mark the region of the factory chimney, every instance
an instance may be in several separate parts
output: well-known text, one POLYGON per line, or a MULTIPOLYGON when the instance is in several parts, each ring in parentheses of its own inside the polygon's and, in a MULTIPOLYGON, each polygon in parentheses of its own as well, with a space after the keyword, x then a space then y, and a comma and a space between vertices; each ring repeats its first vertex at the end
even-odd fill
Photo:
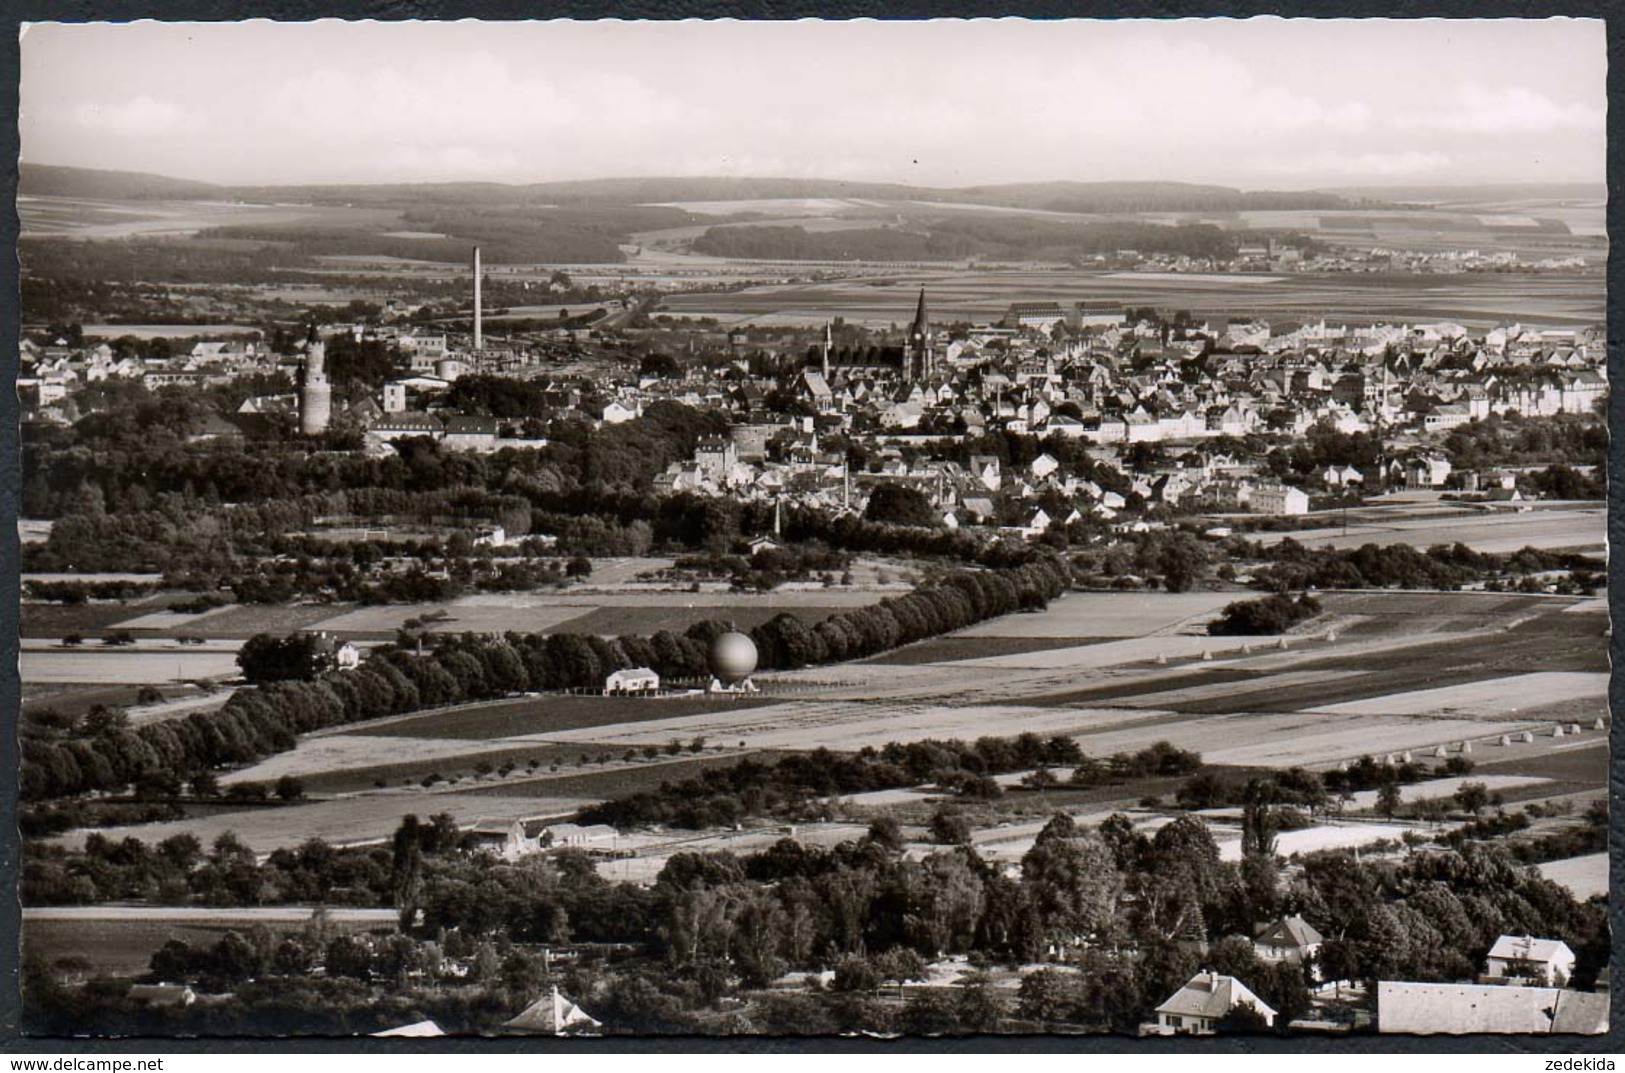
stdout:
POLYGON ((473 299, 474 305, 473 328, 473 347, 477 355, 479 351, 483 350, 481 289, 482 283, 481 257, 480 248, 476 246, 473 251, 473 299))

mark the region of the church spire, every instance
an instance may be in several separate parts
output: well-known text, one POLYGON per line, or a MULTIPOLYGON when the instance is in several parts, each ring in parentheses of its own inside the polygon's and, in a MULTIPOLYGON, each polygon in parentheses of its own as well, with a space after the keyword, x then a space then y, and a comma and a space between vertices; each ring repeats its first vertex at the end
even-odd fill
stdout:
POLYGON ((908 333, 907 342, 907 357, 911 378, 917 382, 927 379, 933 374, 930 347, 930 335, 925 293, 925 289, 922 285, 920 292, 915 316, 908 333))

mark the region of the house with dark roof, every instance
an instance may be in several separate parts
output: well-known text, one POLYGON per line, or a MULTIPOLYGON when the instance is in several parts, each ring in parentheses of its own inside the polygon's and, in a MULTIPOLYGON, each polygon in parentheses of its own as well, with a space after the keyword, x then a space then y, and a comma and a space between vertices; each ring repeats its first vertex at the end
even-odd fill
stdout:
POLYGON ((440 419, 431 414, 406 412, 385 415, 368 424, 368 435, 379 440, 391 441, 399 438, 425 436, 438 439, 442 435, 444 428, 440 419))
POLYGON ((449 450, 491 451, 495 449, 499 427, 498 421, 494 418, 478 416, 454 415, 443 419, 442 444, 449 450))
POLYGON ((1254 950, 1258 957, 1266 961, 1302 963, 1311 959, 1319 952, 1324 937, 1300 916, 1292 915, 1263 926, 1253 938, 1254 950))

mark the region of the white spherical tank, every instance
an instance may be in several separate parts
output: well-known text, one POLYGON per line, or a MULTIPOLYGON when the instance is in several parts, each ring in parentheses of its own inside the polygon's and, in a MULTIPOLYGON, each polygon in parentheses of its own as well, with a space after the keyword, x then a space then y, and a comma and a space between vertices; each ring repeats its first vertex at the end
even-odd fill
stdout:
POLYGON ((742 632, 731 631, 718 637, 712 644, 709 654, 709 664, 713 674, 723 682, 738 682, 748 678, 757 666, 758 654, 756 646, 750 637, 742 632))

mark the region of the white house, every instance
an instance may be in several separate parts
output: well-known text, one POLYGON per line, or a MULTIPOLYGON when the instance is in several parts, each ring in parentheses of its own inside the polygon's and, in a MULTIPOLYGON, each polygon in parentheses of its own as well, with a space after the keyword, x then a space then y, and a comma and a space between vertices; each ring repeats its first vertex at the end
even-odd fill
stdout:
POLYGON ((1255 513, 1275 515, 1299 515, 1307 513, 1309 509, 1309 497, 1302 489, 1284 485, 1261 485, 1252 489, 1249 498, 1249 507, 1255 513))
POLYGON ((543 848, 583 848, 612 845, 618 836, 616 829, 609 825, 602 824, 582 825, 567 822, 549 825, 540 831, 537 838, 538 845, 543 848))
POLYGON ((617 670, 606 677, 603 693, 607 695, 615 694, 650 693, 657 692, 660 687, 660 678, 657 672, 647 667, 636 667, 617 670))
MULTIPOLYGON (((608 825, 580 825, 572 823, 557 823, 543 827, 533 835, 527 834, 525 821, 515 820, 510 823, 502 833, 500 856, 507 861, 514 861, 526 856, 553 849, 574 848, 578 849, 613 848, 618 835, 616 829, 608 825)), ((476 824, 476 832, 498 830, 494 825, 476 824)))
POLYGON ((1487 957, 1485 979, 1526 982, 1556 987, 1563 987, 1572 975, 1575 961, 1575 953, 1562 940, 1533 938, 1529 936, 1503 935, 1496 940, 1487 957))
POLYGON ((603 424, 618 424, 628 422, 635 419, 641 415, 641 407, 635 404, 629 405, 618 400, 610 403, 603 409, 601 416, 603 424))
POLYGON ((1405 480, 1408 488, 1432 488, 1443 487, 1453 469, 1449 460, 1438 456, 1428 456, 1410 461, 1405 467, 1405 480))
POLYGON ((1147 1026, 1148 1030, 1157 1034, 1212 1034, 1216 1024, 1238 1005, 1251 1005, 1269 1026, 1273 1026, 1276 1012, 1240 981, 1232 977, 1214 973, 1199 973, 1156 1009, 1158 1020, 1155 1026, 1147 1026))

